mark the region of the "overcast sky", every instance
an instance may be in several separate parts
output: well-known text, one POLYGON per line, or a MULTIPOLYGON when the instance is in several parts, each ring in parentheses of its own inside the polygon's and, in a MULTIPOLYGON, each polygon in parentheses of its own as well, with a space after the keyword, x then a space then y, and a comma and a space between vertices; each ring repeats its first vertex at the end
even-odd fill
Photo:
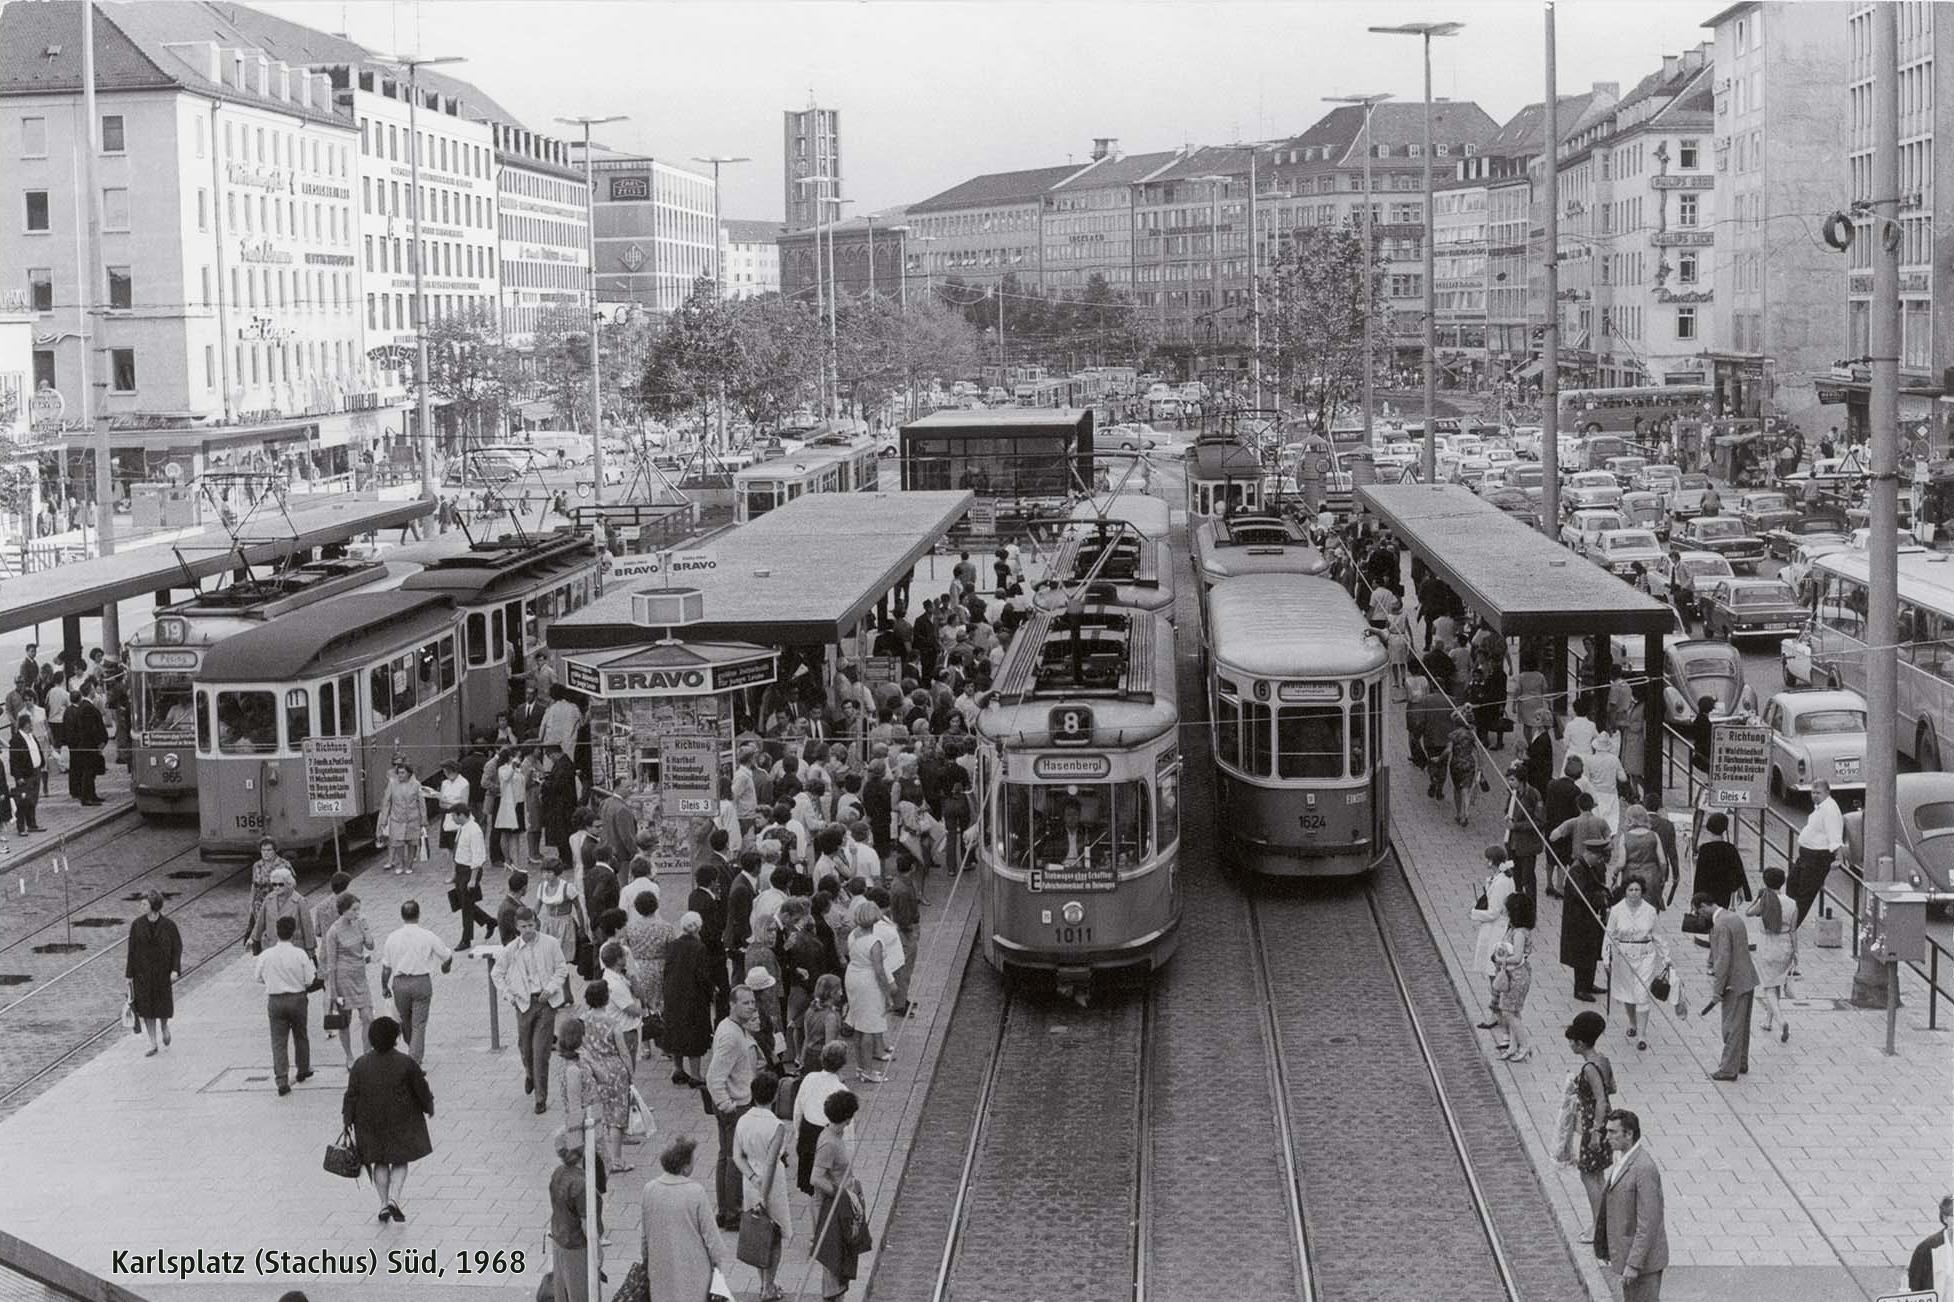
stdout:
MULTIPOLYGON (((260 0, 261 7, 385 51, 464 56, 468 63, 449 70, 479 85, 535 129, 550 131, 556 115, 628 113, 631 121, 600 129, 599 140, 687 166, 695 155, 751 156, 752 162, 725 170, 724 216, 777 220, 782 214, 782 110, 816 101, 841 112, 844 191, 854 213, 923 199, 974 174, 1083 160, 1096 136, 1116 136, 1128 152, 1295 134, 1322 114, 1325 95, 1386 92, 1414 100, 1422 94, 1418 38, 1367 34, 1366 26, 1415 21, 1461 21, 1463 33, 1433 42, 1434 95, 1476 101, 1499 121, 1544 93, 1543 6, 1532 2, 1353 3, 1331 0, 1192 3, 1181 0, 789 0, 765 3, 718 0, 260 0)), ((1564 94, 1612 79, 1626 89, 1672 54, 1709 38, 1700 24, 1722 5, 1658 0, 1563 0, 1558 16, 1559 80, 1564 94)))

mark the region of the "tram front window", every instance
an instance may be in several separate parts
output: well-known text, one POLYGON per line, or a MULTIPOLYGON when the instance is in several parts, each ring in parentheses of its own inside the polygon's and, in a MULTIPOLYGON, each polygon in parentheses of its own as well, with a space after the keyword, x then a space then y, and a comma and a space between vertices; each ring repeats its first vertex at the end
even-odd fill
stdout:
POLYGON ((1277 712, 1277 752, 1280 777, 1292 779, 1324 779, 1341 777, 1344 773, 1344 712, 1340 706, 1282 707, 1277 712))
POLYGON ((216 703, 219 752, 225 754, 256 754, 273 752, 277 749, 278 725, 274 695, 267 691, 219 691, 216 703))
POLYGON ((195 723, 192 676, 189 672, 146 671, 137 677, 137 726, 138 731, 188 734, 195 723))
POLYGON ((1136 867, 1152 854, 1154 825, 1149 788, 1143 780, 1066 786, 1005 784, 1003 807, 1006 866, 1025 869, 1047 865, 1136 867))

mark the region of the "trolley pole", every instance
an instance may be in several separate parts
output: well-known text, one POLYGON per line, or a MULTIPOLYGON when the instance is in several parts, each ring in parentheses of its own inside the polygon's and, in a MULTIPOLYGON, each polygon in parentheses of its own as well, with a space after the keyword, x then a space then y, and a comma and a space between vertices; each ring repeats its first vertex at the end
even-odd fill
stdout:
POLYGON ((600 349, 600 320, 598 311, 594 208, 595 202, 594 171, 591 132, 593 127, 625 120, 625 115, 557 117, 559 123, 582 126, 585 164, 587 235, 589 248, 587 277, 589 326, 589 358, 591 374, 593 503, 599 508, 594 533, 601 541, 604 531, 601 511, 605 481, 601 410, 600 349))
MULTIPOLYGON (((78 278, 83 289, 78 304, 82 357, 81 416, 91 436, 98 553, 106 557, 115 551, 115 531, 110 423, 105 400, 97 398, 95 388, 102 348, 98 302, 103 277, 101 192, 96 177, 101 125, 96 106, 93 48, 94 0, 84 0, 82 49, 83 69, 83 129, 77 142, 82 151, 82 171, 86 210, 86 255, 78 278)), ((107 653, 120 653, 119 609, 113 600, 101 608, 102 631, 101 644, 107 653)), ((102 385, 104 393, 112 387, 112 375, 102 385)))
POLYGON ((1542 505, 1539 528, 1550 537, 1557 537, 1560 500, 1558 456, 1559 277, 1558 272, 1559 210, 1558 161, 1559 127, 1554 0, 1545 3, 1545 161, 1543 170, 1545 218, 1545 309, 1541 363, 1542 388, 1540 461, 1542 468, 1542 505))
POLYGON ((1364 249, 1363 370, 1361 380, 1362 406, 1367 439, 1374 437, 1375 421, 1374 376, 1376 350, 1374 309, 1376 304, 1375 263, 1376 254, 1373 234, 1372 115, 1376 104, 1392 97, 1388 93, 1325 98, 1327 102, 1362 105, 1364 153, 1363 176, 1364 200, 1361 210, 1361 230, 1364 249))
MULTIPOLYGON (((1898 151, 1897 18, 1893 5, 1872 5, 1872 122, 1871 227, 1861 235, 1871 241, 1874 284, 1870 326, 1870 519, 1867 675, 1868 726, 1862 863, 1869 880, 1893 881, 1895 846, 1898 598, 1897 575, 1898 356, 1900 337, 1898 205, 1899 165, 1898 151)), ((1861 944, 1851 999, 1859 1007, 1889 1007, 1896 966, 1873 957, 1872 946, 1861 944)))

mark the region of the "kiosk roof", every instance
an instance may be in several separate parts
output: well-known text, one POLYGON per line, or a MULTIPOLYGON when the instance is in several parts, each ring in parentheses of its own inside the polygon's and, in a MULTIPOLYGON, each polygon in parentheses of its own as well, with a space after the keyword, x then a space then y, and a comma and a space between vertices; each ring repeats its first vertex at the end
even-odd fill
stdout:
POLYGON ((1673 630, 1672 609, 1519 522, 1461 485, 1375 484, 1357 488, 1358 500, 1461 596, 1468 608, 1483 615, 1502 636, 1664 633, 1673 630))
POLYGON ((1016 433, 1030 434, 1043 431, 1076 429, 1092 415, 1088 409, 1062 408, 1015 408, 944 409, 906 423, 901 427, 903 432, 994 430, 1006 436, 1016 433))
MULTIPOLYGON (((711 574, 687 577, 684 584, 704 593, 705 621, 674 631, 686 641, 738 641, 770 646, 830 644, 839 641, 963 515, 974 497, 969 491, 807 494, 719 537, 686 550, 710 551, 717 563, 711 574)), ((655 639, 655 631, 632 622, 631 593, 657 587, 653 582, 619 588, 550 626, 547 639, 552 650, 567 651, 638 645, 655 639)))

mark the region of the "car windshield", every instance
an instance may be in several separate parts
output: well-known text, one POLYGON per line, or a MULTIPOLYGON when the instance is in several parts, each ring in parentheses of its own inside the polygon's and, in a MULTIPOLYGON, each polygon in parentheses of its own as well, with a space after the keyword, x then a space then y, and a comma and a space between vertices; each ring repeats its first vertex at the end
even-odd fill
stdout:
POLYGON ((1619 515, 1611 513, 1586 515, 1581 517, 1581 527, 1587 532, 1598 532, 1616 530, 1622 527, 1624 523, 1619 515))
POLYGON ((1714 519, 1698 522, 1696 532, 1699 537, 1712 539, 1738 537, 1742 535, 1743 529, 1741 523, 1733 520, 1714 519))
POLYGON ((1615 481, 1613 476, 1606 471, 1598 472, 1584 472, 1576 476, 1573 484, 1578 487, 1615 487, 1615 481))
POLYGON ((1737 606, 1781 606, 1795 604, 1795 596, 1787 585, 1780 584, 1738 588, 1734 594, 1733 604, 1737 606))
POLYGON ((1779 494, 1766 494, 1755 497, 1750 500, 1750 509, 1758 512, 1784 510, 1788 510, 1788 498, 1779 494))
POLYGON ((1539 466, 1518 466, 1508 471, 1508 482, 1518 486, 1539 486, 1543 481, 1543 472, 1539 466))
POLYGON ((1681 472, 1677 466, 1665 464, 1655 464, 1644 467, 1642 473, 1646 479, 1653 480, 1660 478, 1674 480, 1678 478, 1681 472))
POLYGON ((1653 534, 1637 531, 1630 531, 1615 534, 1603 540, 1605 548, 1609 550, 1655 550, 1656 544, 1653 534))
POLYGON ((1682 563, 1687 573, 1693 578, 1730 575, 1734 573, 1728 562, 1719 556, 1699 556, 1686 559, 1682 563))
POLYGON ((1680 479, 1680 487, 1688 489, 1707 489, 1712 486, 1709 475, 1698 472, 1691 472, 1682 475, 1680 479))
POLYGON ((1793 719, 1793 733, 1799 736, 1861 734, 1867 730, 1867 716, 1864 711, 1849 709, 1823 709, 1806 712, 1793 719))
POLYGON ((1738 672, 1737 657, 1733 646, 1726 654, 1713 650, 1698 650, 1681 663, 1681 675, 1687 679, 1712 678, 1734 678, 1738 672))

